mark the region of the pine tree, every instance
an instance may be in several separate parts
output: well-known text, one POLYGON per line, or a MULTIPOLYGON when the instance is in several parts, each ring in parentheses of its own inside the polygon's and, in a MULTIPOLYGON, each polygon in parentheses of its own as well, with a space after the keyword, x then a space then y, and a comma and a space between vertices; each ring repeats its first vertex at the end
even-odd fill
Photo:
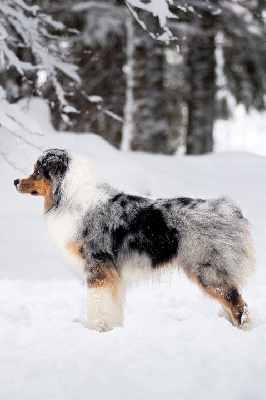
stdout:
MULTIPOLYGON (((164 153, 168 154, 171 151, 170 146, 170 131, 166 116, 166 102, 164 86, 164 44, 151 38, 146 31, 141 28, 138 22, 134 19, 129 19, 128 24, 128 79, 127 100, 125 116, 125 134, 127 143, 124 142, 124 148, 128 147, 133 150, 145 151, 155 153, 164 153)), ((145 15, 145 21, 151 31, 155 31, 157 27, 156 21, 153 17, 145 15)))
MULTIPOLYGON (((80 81, 77 71, 77 66, 67 62, 60 48, 60 42, 57 33, 59 31, 61 35, 64 30, 63 24, 54 20, 49 16, 41 11, 38 6, 29 4, 23 0, 3 0, 0 4, 0 33, 2 37, 2 43, 0 53, 1 71, 11 70, 9 77, 15 76, 17 80, 19 75, 24 82, 28 82, 31 86, 33 77, 39 71, 46 73, 47 79, 50 80, 55 90, 56 96, 60 105, 61 112, 65 114, 65 119, 69 111, 75 111, 75 107, 70 107, 66 99, 66 94, 58 79, 58 74, 62 73, 75 83, 80 81)), ((7 83, 2 77, 2 84, 4 88, 8 90, 7 83)), ((13 101, 12 95, 8 94, 13 101)))
MULTIPOLYGON (((0 120, 1 133, 13 135, 21 142, 39 148, 32 140, 34 134, 36 139, 41 133, 31 119, 23 114, 17 105, 10 105, 9 101, 14 102, 26 95, 34 93, 40 95, 41 91, 37 84, 37 76, 40 71, 52 84, 61 113, 65 119, 69 120, 68 113, 78 111, 69 105, 66 96, 66 92, 59 80, 59 75, 64 74, 73 84, 78 84, 80 79, 77 73, 77 67, 73 64, 66 61, 67 56, 60 45, 65 29, 62 23, 54 20, 36 5, 32 5, 30 1, 22 0, 1 0, 0 5, 0 94, 1 99, 0 120)), ((8 162, 8 154, 1 149, 0 155, 8 162)))

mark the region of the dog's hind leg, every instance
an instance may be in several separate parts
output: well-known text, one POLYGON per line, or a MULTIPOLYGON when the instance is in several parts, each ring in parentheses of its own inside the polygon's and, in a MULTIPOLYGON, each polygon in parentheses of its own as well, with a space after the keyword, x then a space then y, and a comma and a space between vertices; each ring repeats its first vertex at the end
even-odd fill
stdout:
POLYGON ((228 314, 230 318, 230 322, 235 326, 244 330, 249 330, 251 322, 249 317, 247 304, 245 302, 239 292, 238 289, 233 286, 228 286, 226 285, 221 287, 209 286, 204 285, 198 280, 198 284, 205 293, 209 296, 219 301, 225 310, 228 314))
POLYGON ((249 330, 251 322, 249 317, 247 305, 235 285, 230 280, 227 274, 226 274, 209 265, 198 270, 199 274, 195 275, 187 272, 187 276, 198 285, 205 294, 220 302, 229 317, 229 321, 235 326, 244 330, 249 330))
POLYGON ((88 269, 87 276, 88 300, 87 322, 86 327, 89 329, 105 332, 123 324, 123 296, 121 280, 117 270, 112 262, 94 261, 88 269))

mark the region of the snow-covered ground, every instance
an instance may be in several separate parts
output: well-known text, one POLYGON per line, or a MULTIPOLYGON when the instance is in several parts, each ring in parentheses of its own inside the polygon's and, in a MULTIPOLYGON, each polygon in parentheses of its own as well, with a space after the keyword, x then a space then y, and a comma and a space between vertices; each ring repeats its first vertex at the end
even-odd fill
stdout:
MULTIPOLYGON (((262 400, 266 398, 265 378, 266 374, 266 206, 266 157, 240 153, 226 153, 197 157, 171 157, 119 152, 95 135, 54 134, 47 122, 44 112, 37 117, 45 133, 44 138, 31 138, 43 148, 56 147, 74 150, 90 157, 98 173, 103 179, 126 191, 152 197, 191 196, 208 198, 227 194, 237 201, 251 222, 257 253, 258 266, 256 272, 243 291, 243 296, 250 306, 254 326, 252 331, 244 332, 235 328, 226 320, 217 303, 203 296, 199 289, 179 273, 158 283, 146 282, 128 293, 124 327, 105 333, 92 332, 84 328, 86 313, 86 291, 69 272, 47 236, 42 215, 42 199, 16 193, 12 181, 22 175, 0 159, 0 225, 0 400, 18 400, 153 399, 193 399, 262 400)), ((24 150, 17 146, 15 138, 0 131, 1 140, 10 159, 18 166, 30 172, 40 151, 26 146, 24 150)))

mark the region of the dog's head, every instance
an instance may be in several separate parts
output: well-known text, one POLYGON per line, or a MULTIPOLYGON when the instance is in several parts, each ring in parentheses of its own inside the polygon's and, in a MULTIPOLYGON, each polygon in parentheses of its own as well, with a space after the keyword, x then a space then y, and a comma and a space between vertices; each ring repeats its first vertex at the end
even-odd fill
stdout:
POLYGON ((33 195, 37 195, 44 196, 45 200, 45 208, 49 209, 53 202, 53 197, 60 185, 68 168, 69 162, 68 154, 65 150, 51 149, 46 151, 40 156, 35 165, 33 173, 29 177, 21 179, 17 179, 13 182, 16 188, 20 193, 27 193, 33 195))

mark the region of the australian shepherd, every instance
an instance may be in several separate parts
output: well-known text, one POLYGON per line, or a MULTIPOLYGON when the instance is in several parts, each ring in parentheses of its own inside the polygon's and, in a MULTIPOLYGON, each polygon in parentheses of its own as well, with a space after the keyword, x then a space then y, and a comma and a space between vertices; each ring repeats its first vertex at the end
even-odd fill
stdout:
POLYGON ((146 277, 160 271, 167 271, 178 267, 208 295, 221 303, 233 325, 243 329, 248 329, 250 322, 247 305, 241 296, 240 290, 246 279, 254 269, 255 262, 252 240, 248 223, 235 203, 224 197, 211 200, 195 199, 184 197, 153 200, 120 192, 105 184, 99 183, 88 160, 82 156, 64 150, 50 149, 42 154, 35 165, 33 174, 27 178, 14 180, 18 192, 44 196, 45 221, 50 237, 59 249, 68 265, 86 284, 88 289, 88 303, 87 326, 91 330, 106 331, 123 324, 123 302, 129 277, 142 275, 146 277))

